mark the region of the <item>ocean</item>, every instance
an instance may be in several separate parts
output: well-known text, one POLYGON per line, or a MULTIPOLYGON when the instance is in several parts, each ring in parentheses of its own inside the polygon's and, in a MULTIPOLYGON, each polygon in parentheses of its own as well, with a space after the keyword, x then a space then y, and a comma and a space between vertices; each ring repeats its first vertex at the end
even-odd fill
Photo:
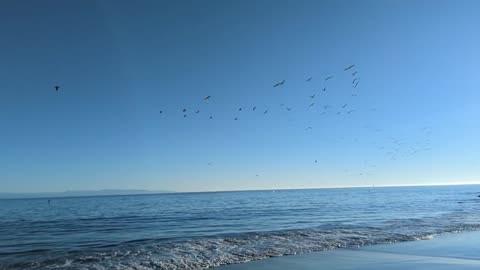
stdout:
POLYGON ((63 198, 53 198, 49 204, 47 199, 16 199, 0 200, 0 269, 142 269, 204 269, 226 264, 240 263, 272 257, 339 248, 428 239, 438 234, 455 233, 480 229, 480 186, 431 186, 423 187, 357 188, 196 193, 181 193, 146 195, 63 198))

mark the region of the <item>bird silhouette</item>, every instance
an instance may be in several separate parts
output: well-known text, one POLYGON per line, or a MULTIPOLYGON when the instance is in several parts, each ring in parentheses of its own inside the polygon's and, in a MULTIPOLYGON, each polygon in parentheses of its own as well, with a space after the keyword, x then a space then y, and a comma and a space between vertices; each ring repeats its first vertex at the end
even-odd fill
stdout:
POLYGON ((237 118, 236 116, 234 119, 235 121, 239 119, 237 118))
POLYGON ((213 119, 213 116, 210 116, 209 119, 213 119))
POLYGON ((360 83, 358 82, 357 82, 354 86, 355 89, 358 85, 360 83))
POLYGON ((354 78, 352 82, 352 84, 356 84, 354 83, 358 81, 358 78, 354 78))
POLYGON ((351 110, 346 113, 350 114, 352 114, 350 113, 357 111, 355 110, 351 110))
POLYGON ((312 79, 312 77, 310 77, 305 81, 310 82, 312 79))
POLYGON ((291 111, 292 108, 287 108, 289 107, 285 108, 289 111, 291 111))
POLYGON ((356 71, 352 73, 352 76, 354 76, 359 73, 356 71))
POLYGON ((201 111, 198 110, 194 112, 196 113, 197 114, 201 111))
POLYGON ((185 118, 188 116, 185 114, 182 116, 185 118))
POLYGON ((311 103, 309 106, 309 107, 313 107, 315 104, 316 103, 311 103))
POLYGON ((212 97, 211 96, 208 96, 204 97, 204 100, 208 100, 212 97))
POLYGON ((325 81, 327 81, 335 77, 333 76, 329 76, 325 78, 325 81))
POLYGON ((265 109, 264 114, 267 114, 268 112, 268 110, 266 110, 265 109))
POLYGON ((311 99, 315 98, 315 94, 308 97, 312 98, 311 99))
POLYGON ((341 107, 344 108, 348 105, 346 104, 345 104, 341 107))
POLYGON ((321 90, 326 91, 328 89, 325 87, 321 90))
POLYGON ((188 110, 184 109, 181 111, 185 112, 188 110))
POLYGON ((283 81, 277 83, 272 87, 277 87, 283 85, 285 82, 285 80, 281 80, 283 81))
POLYGON ((57 92, 60 88, 60 86, 54 86, 54 88, 57 92))
POLYGON ((161 110, 158 112, 161 114, 164 112, 161 110))
POLYGON ((356 66, 354 65, 352 65, 348 67, 343 70, 346 71, 356 66))
POLYGON ((256 105, 255 108, 254 106, 252 110, 255 111, 256 109, 256 105))
POLYGON ((239 108, 238 111, 242 111, 242 108, 239 108))

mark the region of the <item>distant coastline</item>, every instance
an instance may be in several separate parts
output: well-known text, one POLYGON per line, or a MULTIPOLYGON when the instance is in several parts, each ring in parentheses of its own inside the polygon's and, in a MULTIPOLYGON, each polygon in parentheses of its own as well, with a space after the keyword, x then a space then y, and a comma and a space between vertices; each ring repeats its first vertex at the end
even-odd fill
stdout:
POLYGON ((0 192, 0 199, 24 199, 47 198, 56 198, 79 197, 102 196, 130 195, 138 195, 155 194, 170 193, 174 193, 174 191, 169 191, 163 190, 155 191, 136 189, 104 189, 102 190, 81 190, 75 191, 53 192, 24 193, 16 193, 0 192))

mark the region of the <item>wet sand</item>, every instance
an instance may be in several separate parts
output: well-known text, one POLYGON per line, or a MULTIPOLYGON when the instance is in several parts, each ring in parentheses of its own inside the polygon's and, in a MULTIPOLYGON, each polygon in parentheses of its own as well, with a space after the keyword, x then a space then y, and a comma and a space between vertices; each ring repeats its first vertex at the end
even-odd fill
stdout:
POLYGON ((357 248, 348 248, 273 258, 234 265, 229 265, 217 268, 223 270, 245 270, 249 269, 260 270, 298 269, 309 270, 319 269, 338 270, 355 269, 359 270, 410 269, 435 270, 445 270, 480 269, 480 232, 466 232, 462 233, 443 235, 434 237, 430 240, 423 240, 383 245, 376 245, 357 248))

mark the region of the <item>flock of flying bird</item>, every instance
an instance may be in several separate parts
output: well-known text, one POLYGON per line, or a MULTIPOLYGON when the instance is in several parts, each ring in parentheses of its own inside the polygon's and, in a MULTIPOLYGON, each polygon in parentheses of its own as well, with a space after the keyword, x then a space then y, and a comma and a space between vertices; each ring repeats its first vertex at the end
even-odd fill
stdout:
MULTIPOLYGON (((387 146, 378 146, 377 149, 381 151, 388 151, 384 153, 394 161, 400 154, 400 148, 406 143, 400 139, 390 137, 391 141, 393 145, 387 146)), ((413 155, 419 152, 431 150, 429 140, 422 142, 418 142, 408 151, 404 151, 404 155, 413 155)), ((360 82, 360 78, 358 76, 358 72, 355 64, 353 64, 343 69, 344 72, 351 72, 352 79, 351 84, 352 88, 357 88, 360 82)), ((311 103, 307 106, 310 108, 315 106, 315 98, 319 95, 313 94, 309 96, 311 103)), ((283 80, 273 84, 273 88, 283 87, 286 83, 286 80, 283 80)), ((182 108, 181 111, 183 118, 187 118, 190 110, 186 108, 182 108)), ((328 109, 332 108, 332 106, 327 104, 322 107, 324 111, 319 114, 321 115, 326 114, 328 109)), ((431 131, 430 127, 424 127, 422 130, 425 134, 430 135, 431 131)), ((204 103, 213 99, 212 95, 208 95, 203 98, 204 103)), ((349 111, 344 110, 343 113, 348 115, 357 111, 354 109, 347 110, 349 111)), ((322 79, 326 82, 335 78, 334 76, 330 75, 322 79)), ((284 107, 288 111, 292 111, 291 107, 286 106, 282 103, 279 107, 284 107)), ((338 107, 345 110, 349 105, 346 103, 338 107)), ((59 91, 62 87, 55 85, 53 90, 59 91)), ((269 114, 269 108, 262 110, 263 114, 269 114)), ((304 82, 311 82, 314 77, 308 77, 304 82)), ((199 114, 201 110, 195 109, 197 110, 191 110, 192 113, 199 114)), ((257 106, 252 106, 251 111, 257 111, 257 106)), ((313 129, 313 127, 309 126, 304 129, 308 131, 313 129)), ((328 87, 324 86, 321 92, 326 92, 328 87)), ((351 96, 356 97, 358 92, 353 92, 351 96)), ((240 120, 238 116, 233 118, 234 121, 240 120)), ((244 111, 244 108, 238 108, 238 112, 244 111)), ((341 110, 335 113, 338 115, 342 114, 341 110)), ((165 110, 160 110, 159 113, 164 114, 165 110)), ((382 130, 377 128, 374 132, 379 132, 382 130)), ((376 111, 376 109, 372 107, 371 112, 376 111)), ((370 167, 375 167, 377 166, 371 163, 370 167)), ((211 115, 207 118, 214 119, 211 115)), ((207 165, 212 166, 211 162, 207 165)), ((364 173, 360 173, 359 175, 364 175, 364 173)), ((319 161, 315 160, 316 164, 319 161)), ((365 160, 364 163, 368 163, 365 160)))
MULTIPOLYGON (((352 85, 353 89, 358 87, 360 78, 357 77, 358 71, 353 71, 351 75, 353 78, 352 85)), ((273 85, 273 88, 284 86, 287 80, 283 80, 278 82, 273 85)), ((187 118, 189 114, 188 114, 190 110, 184 107, 181 111, 182 115, 183 113, 183 118, 187 118)), ((343 70, 347 72, 356 67, 356 65, 350 65, 343 70)), ((284 105, 286 104, 280 104, 280 107, 285 107, 286 111, 290 111, 293 109, 284 105)), ((208 95, 203 98, 204 101, 208 101, 212 99, 212 96, 208 95)), ((328 76, 324 78, 324 81, 328 81, 334 78, 334 76, 328 76)), ((317 93, 309 96, 312 101, 317 97, 317 93)), ((195 109, 197 110, 191 110, 192 113, 199 114, 201 110, 195 109)), ((269 109, 264 109, 262 114, 269 114, 269 109)), ((308 82, 312 81, 313 77, 309 77, 304 81, 308 82)), ((326 105, 322 108, 326 110, 332 107, 329 105, 326 105)), ((257 106, 251 106, 252 111, 257 111, 257 106)), ((315 106, 315 102, 313 102, 308 105, 309 108, 315 106)), ((357 110, 350 110, 345 113, 350 114, 357 110)), ((238 112, 244 111, 244 108, 238 108, 238 112)), ((160 110, 159 113, 164 115, 165 111, 164 110, 160 110)), ((327 91, 327 87, 323 87, 322 91, 325 92, 327 91)), ((234 117, 233 120, 237 121, 240 117, 234 117)), ((345 104, 341 106, 344 109, 348 106, 345 104)), ((214 117, 210 115, 208 118, 213 119, 214 117)), ((55 86, 55 88, 58 92, 58 86, 55 86)), ((357 94, 352 94, 352 96, 357 96, 357 94)), ((324 112, 319 115, 325 114, 327 112, 324 112)), ((337 112, 337 114, 341 114, 341 112, 337 112)))

